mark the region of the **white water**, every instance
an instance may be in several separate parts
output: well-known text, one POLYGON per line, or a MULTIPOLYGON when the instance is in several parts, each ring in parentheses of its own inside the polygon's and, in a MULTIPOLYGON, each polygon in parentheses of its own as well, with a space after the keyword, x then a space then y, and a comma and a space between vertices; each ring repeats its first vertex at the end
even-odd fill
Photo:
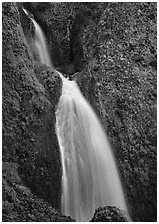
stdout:
MULTIPOLYGON (((56 113, 56 130, 61 153, 62 169, 63 173, 62 178, 62 196, 61 205, 62 213, 76 219, 76 221, 89 221, 93 216, 94 210, 100 206, 111 205, 127 211, 124 195, 118 172, 109 143, 100 122, 89 104, 83 96, 76 83, 65 78, 58 72, 63 81, 62 94, 59 101, 56 113)), ((45 39, 42 31, 38 24, 30 17, 35 26, 36 32, 36 36, 35 43, 37 47, 41 63, 52 66, 45 39)), ((25 13, 29 16, 27 12, 25 13)))
POLYGON ((37 49, 39 57, 40 57, 40 62, 47 65, 47 66, 51 67, 53 66, 49 55, 48 52, 46 41, 45 37, 40 27, 36 21, 32 19, 33 22, 35 27, 35 45, 37 49))
POLYGON ((23 10, 27 16, 31 19, 35 27, 35 38, 34 42, 37 52, 39 56, 40 62, 43 64, 45 64, 50 67, 53 67, 50 56, 48 52, 47 43, 45 37, 45 36, 42 30, 38 24, 33 18, 33 16, 29 15, 29 14, 23 7, 23 10))
POLYGON ((127 209, 121 184, 111 149, 106 136, 100 122, 91 107, 81 93, 76 83, 63 78, 63 85, 62 92, 56 113, 56 129, 61 152, 63 173, 62 180, 62 200, 61 205, 63 214, 69 215, 77 220, 75 221, 89 221, 93 216, 94 210, 100 206, 113 205, 111 206, 116 206, 127 211, 127 209))

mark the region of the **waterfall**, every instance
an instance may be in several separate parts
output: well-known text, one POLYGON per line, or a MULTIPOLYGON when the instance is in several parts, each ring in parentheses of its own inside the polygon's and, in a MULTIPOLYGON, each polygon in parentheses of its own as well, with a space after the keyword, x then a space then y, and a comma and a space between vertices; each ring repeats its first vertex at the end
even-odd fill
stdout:
MULTIPOLYGON (((57 106, 56 115, 56 131, 61 152, 62 174, 62 178, 61 182, 62 186, 61 209, 63 214, 70 216, 77 221, 88 221, 91 219, 96 208, 107 205, 116 206, 126 211, 127 209, 123 191, 116 164, 114 159, 113 154, 106 135, 98 118, 93 110, 80 91, 76 83, 67 79, 60 73, 56 71, 60 76, 63 82, 62 93, 57 106)), ((41 62, 49 66, 52 66, 44 35, 39 25, 35 21, 34 19, 29 16, 34 24, 36 33, 35 44, 37 47, 39 56, 41 62)))
POLYGON ((53 66, 51 61, 50 56, 48 52, 45 36, 44 36, 43 32, 37 22, 33 19, 31 20, 33 21, 35 28, 35 45, 37 49, 40 60, 41 63, 45 64, 50 67, 52 67, 53 66))
POLYGON ((34 42, 39 58, 41 63, 47 65, 49 67, 53 67, 49 53, 48 52, 50 51, 48 51, 46 39, 44 34, 38 23, 34 20, 32 15, 31 14, 27 12, 27 10, 22 7, 24 12, 25 12, 26 15, 30 18, 34 25, 35 29, 35 38, 34 42))
POLYGON ((107 205, 116 206, 126 211, 127 209, 123 191, 119 176, 111 148, 108 141, 101 124, 93 110, 80 91, 77 85, 74 81, 70 81, 63 77, 63 81, 62 94, 59 101, 56 113, 56 129, 61 153, 63 174, 62 179, 62 198, 61 205, 63 214, 72 216, 77 221, 88 221, 91 219, 96 208, 107 205))

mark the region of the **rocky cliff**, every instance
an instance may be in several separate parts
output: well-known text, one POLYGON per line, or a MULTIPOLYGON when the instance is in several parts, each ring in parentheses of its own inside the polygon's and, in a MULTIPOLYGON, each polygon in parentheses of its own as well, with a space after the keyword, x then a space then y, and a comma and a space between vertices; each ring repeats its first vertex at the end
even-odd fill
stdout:
POLYGON ((63 216, 52 208, 60 209, 60 191, 61 173, 60 156, 58 148, 58 144, 55 131, 55 108, 61 93, 61 79, 55 74, 53 70, 49 69, 45 66, 35 65, 20 22, 20 18, 18 8, 15 3, 3 3, 3 221, 71 221, 71 219, 63 216))
POLYGON ((78 83, 84 93, 100 116, 102 120, 113 147, 120 171, 128 201, 131 216, 134 221, 151 221, 156 220, 156 198, 157 194, 156 175, 156 152, 157 143, 156 139, 157 135, 156 129, 157 105, 156 54, 156 4, 152 3, 110 3, 103 12, 96 26, 92 18, 88 25, 83 28, 83 32, 80 36, 79 40, 83 49, 83 57, 87 62, 85 67, 80 73, 75 75, 78 83))

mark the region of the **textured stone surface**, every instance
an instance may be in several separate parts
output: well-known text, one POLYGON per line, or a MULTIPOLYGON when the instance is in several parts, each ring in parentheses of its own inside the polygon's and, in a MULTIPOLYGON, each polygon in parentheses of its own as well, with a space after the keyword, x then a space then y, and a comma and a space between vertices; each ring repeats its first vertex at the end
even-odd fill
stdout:
POLYGON ((93 217, 91 221, 89 222, 127 222, 131 221, 127 214, 123 211, 116 207, 110 206, 105 206, 107 207, 103 207, 96 209, 93 217))
POLYGON ((92 32, 91 24, 88 25, 83 34, 82 44, 86 56, 89 60, 84 70, 74 76, 86 97, 93 106, 102 120, 104 126, 112 145, 117 160, 129 206, 131 218, 135 221, 156 221, 156 203, 157 191, 156 174, 157 132, 156 128, 157 114, 156 110, 157 106, 156 58, 156 3, 110 3, 103 13, 98 24, 98 33, 94 32, 94 36, 97 35, 98 43, 93 49, 97 48, 96 50, 97 54, 92 54, 92 38, 88 38, 92 32))
MULTIPOLYGON (((61 171, 60 156, 58 144, 55 131, 55 107, 59 99, 61 92, 61 79, 51 70, 47 73, 47 68, 38 70, 38 76, 34 72, 37 68, 33 62, 32 56, 21 26, 18 8, 15 3, 3 3, 3 92, 3 158, 4 168, 3 173, 4 177, 3 184, 3 207, 4 205, 3 221, 44 221, 48 220, 53 221, 58 219, 59 214, 59 221, 65 221, 64 217, 52 209, 51 206, 57 209, 60 209, 61 185, 61 171), (28 195, 19 192, 19 188, 26 189, 28 195), (43 71, 45 79, 41 81, 39 73, 43 71), (28 213, 30 208, 31 205, 33 210, 28 213), (52 211, 52 215, 48 214, 52 211)), ((71 219, 66 219, 66 221, 71 219)))
POLYGON ((70 222, 75 221, 69 217, 64 216, 58 211, 51 207, 47 202, 31 193, 30 189, 22 184, 17 172, 15 164, 7 162, 3 164, 3 180, 2 184, 3 190, 3 196, 2 217, 2 221, 5 222, 60 222, 70 222))

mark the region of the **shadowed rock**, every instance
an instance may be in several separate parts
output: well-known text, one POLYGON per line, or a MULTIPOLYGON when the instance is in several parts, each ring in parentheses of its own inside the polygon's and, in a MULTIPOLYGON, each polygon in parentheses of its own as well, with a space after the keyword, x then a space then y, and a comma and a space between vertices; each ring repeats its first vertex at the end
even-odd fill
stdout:
POLYGON ((95 210, 94 216, 93 217, 91 221, 89 222, 129 222, 130 220, 130 219, 126 213, 127 212, 125 212, 114 206, 104 206, 106 207, 101 207, 95 210))

